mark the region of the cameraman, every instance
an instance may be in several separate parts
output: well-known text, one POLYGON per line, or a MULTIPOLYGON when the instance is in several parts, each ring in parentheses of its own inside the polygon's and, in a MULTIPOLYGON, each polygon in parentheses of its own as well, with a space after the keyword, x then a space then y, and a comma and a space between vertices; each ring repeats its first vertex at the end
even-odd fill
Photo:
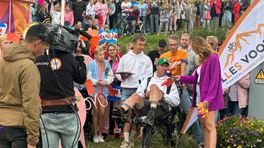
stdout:
POLYGON ((24 42, 21 44, 12 44, 3 49, 3 59, 0 60, 0 112, 1 116, 0 121, 0 148, 35 148, 39 140, 39 134, 40 108, 41 106, 39 97, 40 81, 40 77, 39 72, 36 67, 34 63, 35 57, 39 56, 44 52, 46 48, 49 48, 49 38, 47 34, 47 27, 41 24, 37 24, 30 27, 27 32, 25 38, 24 42))
POLYGON ((37 60, 36 64, 40 72, 42 81, 41 85, 40 94, 42 105, 42 109, 43 111, 41 117, 44 120, 41 124, 41 128, 43 147, 47 148, 48 147, 53 148, 58 147, 59 141, 61 141, 62 147, 69 148, 77 148, 77 145, 79 138, 78 136, 80 131, 79 122, 77 118, 77 107, 75 104, 74 82, 81 84, 85 83, 86 77, 86 66, 84 63, 84 58, 78 54, 74 57, 67 49, 73 50, 75 49, 69 48, 70 44, 77 44, 75 43, 67 43, 66 39, 72 34, 61 34, 60 47, 56 47, 58 41, 56 40, 52 42, 52 47, 49 51, 39 58, 37 60))

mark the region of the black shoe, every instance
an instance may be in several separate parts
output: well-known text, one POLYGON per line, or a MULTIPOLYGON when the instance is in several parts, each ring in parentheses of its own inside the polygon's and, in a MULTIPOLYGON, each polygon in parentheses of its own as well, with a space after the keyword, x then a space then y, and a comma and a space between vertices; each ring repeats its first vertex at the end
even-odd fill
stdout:
POLYGON ((106 133, 102 133, 103 139, 105 140, 107 138, 108 134, 106 133))
POLYGON ((115 133, 115 139, 120 139, 120 134, 119 133, 115 133))
POLYGON ((142 122, 144 123, 152 126, 153 125, 155 120, 155 116, 156 108, 151 108, 146 117, 147 118, 144 118, 142 122))

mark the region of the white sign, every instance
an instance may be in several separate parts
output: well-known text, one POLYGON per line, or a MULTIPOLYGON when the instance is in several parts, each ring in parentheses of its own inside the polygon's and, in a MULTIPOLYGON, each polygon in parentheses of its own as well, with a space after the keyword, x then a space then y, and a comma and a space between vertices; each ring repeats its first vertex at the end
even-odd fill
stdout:
POLYGON ((240 79, 249 72, 264 61, 264 18, 263 13, 264 15, 264 0, 255 0, 250 6, 244 13, 235 25, 231 32, 229 34, 221 47, 220 52, 220 60, 222 75, 223 88, 226 88, 237 82, 240 79))

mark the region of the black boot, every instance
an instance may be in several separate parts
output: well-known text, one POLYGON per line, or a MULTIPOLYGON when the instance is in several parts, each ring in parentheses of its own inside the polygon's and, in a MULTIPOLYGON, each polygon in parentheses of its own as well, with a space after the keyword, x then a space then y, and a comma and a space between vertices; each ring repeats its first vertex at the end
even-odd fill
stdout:
POLYGON ((155 120, 155 116, 156 108, 154 108, 152 107, 149 111, 145 119, 144 118, 142 122, 144 123, 152 126, 153 125, 155 120))

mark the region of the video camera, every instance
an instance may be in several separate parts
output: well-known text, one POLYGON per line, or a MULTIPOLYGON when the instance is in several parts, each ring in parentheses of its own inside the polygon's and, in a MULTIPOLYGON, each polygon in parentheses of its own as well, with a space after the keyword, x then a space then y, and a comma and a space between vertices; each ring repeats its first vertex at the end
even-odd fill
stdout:
POLYGON ((54 49, 56 51, 60 51, 64 52, 71 53, 75 50, 78 44, 78 34, 72 30, 68 28, 61 25, 48 25, 47 28, 47 33, 46 33, 40 38, 46 38, 50 44, 50 49, 54 49))

